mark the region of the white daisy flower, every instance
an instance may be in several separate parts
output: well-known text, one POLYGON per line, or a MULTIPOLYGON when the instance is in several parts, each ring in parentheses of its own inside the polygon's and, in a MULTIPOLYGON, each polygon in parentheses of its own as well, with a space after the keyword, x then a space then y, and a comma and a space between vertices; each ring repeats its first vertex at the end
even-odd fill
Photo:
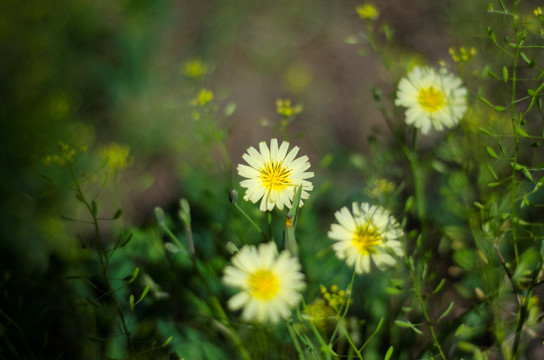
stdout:
MULTIPOLYGON (((255 203, 260 200, 260 211, 271 211, 275 207, 281 210, 285 207, 291 208, 296 188, 302 184, 301 200, 310 198, 308 192, 313 189, 312 183, 306 179, 313 178, 314 172, 305 172, 310 166, 307 155, 294 159, 300 149, 295 146, 288 154, 289 143, 284 141, 279 148, 277 140, 272 138, 269 149, 266 142, 259 142, 259 152, 253 147, 249 148, 243 158, 249 165, 239 164, 237 169, 240 176, 247 178, 239 183, 246 189, 244 199, 255 203)), ((302 206, 302 200, 299 205, 302 206)))
POLYGON ((261 244, 257 247, 250 245, 244 246, 231 260, 233 266, 227 266, 224 271, 223 280, 225 284, 241 289, 238 293, 228 300, 228 305, 231 310, 237 310, 243 308, 242 318, 247 321, 268 322, 277 323, 280 319, 289 317, 292 308, 298 304, 302 297, 300 293, 305 288, 304 275, 300 272, 301 266, 297 258, 293 257, 287 250, 278 255, 275 243, 270 242, 261 244))
POLYGON ((407 108, 405 113, 406 119, 406 123, 420 129, 421 133, 426 134, 433 128, 438 131, 455 126, 463 116, 467 108, 466 100, 467 90, 463 87, 460 79, 443 69, 438 72, 431 68, 427 67, 415 67, 408 75, 400 80, 398 87, 397 97, 394 104, 407 108))
POLYGON ((332 224, 331 229, 328 233, 328 237, 337 242, 332 245, 338 258, 347 262, 348 266, 354 266, 357 273, 369 272, 371 259, 378 268, 382 269, 395 264, 395 258, 391 255, 390 251, 399 256, 403 253, 402 246, 400 239, 403 233, 398 223, 389 213, 386 209, 364 203, 360 205, 353 203, 352 214, 345 206, 334 214, 339 224, 332 224))

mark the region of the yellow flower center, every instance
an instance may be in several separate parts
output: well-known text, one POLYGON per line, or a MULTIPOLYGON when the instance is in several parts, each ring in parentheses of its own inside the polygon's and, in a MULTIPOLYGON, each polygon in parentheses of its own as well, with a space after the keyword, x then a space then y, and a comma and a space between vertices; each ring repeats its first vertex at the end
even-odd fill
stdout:
POLYGON ((418 101, 421 106, 425 111, 430 112, 435 112, 441 109, 445 104, 445 97, 443 92, 433 86, 428 87, 420 90, 418 96, 418 101))
POLYGON ((361 254, 372 253, 377 252, 373 247, 382 243, 382 239, 380 231, 370 223, 359 226, 356 229, 352 241, 352 243, 357 249, 361 254))
POLYGON ((249 278, 249 282, 250 292, 252 296, 258 299, 263 300, 269 300, 276 296, 279 291, 279 282, 278 278, 275 274, 268 270, 260 269, 253 273, 249 278))
POLYGON ((289 176, 292 171, 284 167, 281 162, 276 162, 272 161, 265 164, 264 168, 261 169, 260 173, 260 177, 263 184, 268 190, 281 190, 291 183, 289 176))

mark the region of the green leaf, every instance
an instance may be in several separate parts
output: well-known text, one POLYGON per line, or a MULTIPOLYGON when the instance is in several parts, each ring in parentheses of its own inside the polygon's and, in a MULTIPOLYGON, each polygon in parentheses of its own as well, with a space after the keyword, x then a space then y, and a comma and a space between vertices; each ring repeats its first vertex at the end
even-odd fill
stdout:
POLYGON ((107 183, 109 174, 108 171, 106 171, 103 176, 102 183, 102 187, 105 187, 107 183))
POLYGON ((480 127, 479 130, 481 132, 486 135, 493 137, 495 137, 495 135, 489 131, 485 129, 480 127))
POLYGON ((121 217, 123 213, 123 211, 121 208, 117 210, 113 216, 114 221, 116 219, 117 219, 121 217))
POLYGON ((478 96, 478 99, 482 102, 491 107, 494 108, 494 105, 492 104, 486 99, 481 96, 478 96))
POLYGON ((487 146, 486 149, 487 153, 492 157, 494 158, 498 158, 498 155, 496 153, 491 147, 487 146))
POLYGON ((502 71, 503 80, 506 84, 508 80, 508 70, 506 66, 503 66, 502 71))
POLYGON ((491 182, 493 183, 488 183, 488 187, 496 187, 501 185, 501 183, 499 182, 491 182))
POLYGON ((489 76, 494 79, 499 79, 499 78, 495 73, 490 70, 488 72, 488 76, 489 76))
POLYGON ((497 43, 496 37, 491 27, 487 27, 488 35, 491 41, 495 44, 497 43))
POLYGON ((140 302, 145 298, 148 293, 150 289, 150 287, 148 284, 144 289, 138 301, 139 302, 140 302))
POLYGON ((391 346, 390 347, 387 351, 385 355, 384 360, 389 360, 391 357, 393 353, 394 348, 395 347, 391 346))
POLYGON ((136 267, 132 274, 124 278, 126 279, 123 280, 128 280, 127 284, 129 284, 133 282, 137 277, 139 273, 139 267, 136 267))
POLYGON ((502 112, 502 111, 506 110, 506 108, 502 106, 496 105, 498 106, 494 106, 494 110, 498 112, 502 112))
POLYGON ((97 206, 96 201, 93 200, 91 204, 91 210, 93 217, 96 217, 97 215, 97 206))
POLYGON ((408 321, 395 320, 395 325, 396 325, 403 328, 409 328, 418 334, 423 334, 423 332, 418 329, 417 328, 415 325, 408 321))
POLYGON ((529 137, 529 136, 522 128, 518 126, 517 128, 516 126, 516 131, 520 136, 525 137, 529 137))
POLYGON ((128 244, 131 239, 132 239, 133 235, 134 234, 130 233, 126 240, 119 246, 122 247, 123 247, 128 244))
POLYGON ((173 337, 174 336, 171 336, 159 346, 161 348, 166 346, 172 341, 173 337))
POLYGON ((224 111, 224 116, 226 117, 230 117, 235 111, 237 106, 235 102, 230 102, 225 106, 224 111))
POLYGON ((443 318, 448 315, 453 308, 454 304, 454 300, 453 302, 452 300, 448 307, 442 314, 439 318, 438 317, 437 323, 443 318))
POLYGON ((131 312, 133 312, 134 311, 135 303, 134 304, 135 299, 133 294, 131 294, 129 298, 129 304, 131 312))
POLYGON ((499 181, 499 177, 498 176, 493 169, 490 164, 487 164, 487 168, 490 173, 494 179, 494 180, 499 181))
POLYGON ((523 166, 521 170, 523 174, 524 174, 526 178, 530 180, 532 182, 534 182, 534 180, 531 173, 530 173, 529 169, 526 168, 528 167, 523 166))
POLYGON ((445 279, 443 278, 432 292, 433 294, 439 292, 445 283, 445 279))

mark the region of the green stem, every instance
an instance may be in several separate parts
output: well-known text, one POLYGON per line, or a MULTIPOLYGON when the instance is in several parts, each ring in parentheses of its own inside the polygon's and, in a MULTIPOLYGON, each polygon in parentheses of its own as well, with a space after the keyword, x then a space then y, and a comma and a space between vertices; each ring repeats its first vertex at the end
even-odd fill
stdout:
POLYGON ((342 327, 345 336, 351 347, 355 352, 360 360, 363 360, 363 358, 360 352, 357 347, 353 342, 345 326, 342 327))
POLYGON ((300 360, 305 360, 305 357, 299 342, 297 338, 297 336, 290 322, 291 321, 286 321, 286 325, 293 343, 298 354, 300 360))
POLYGON ((419 284, 416 279, 412 264, 411 262, 408 266, 410 272, 410 276, 414 286, 414 291, 419 304, 422 310, 424 317, 429 329, 435 346, 438 350, 440 355, 443 360, 447 360, 446 359, 445 355, 441 347, 433 327, 432 322, 426 308, 425 303, 420 291, 419 284))
POLYGON ((250 223, 257 231, 261 234, 265 241, 268 241, 268 239, 266 235, 261 229, 237 203, 234 203, 235 208, 239 210, 242 214, 250 223))
POLYGON ((109 265, 109 258, 107 253, 103 247, 97 214, 93 211, 93 207, 86 199, 81 188, 73 167, 70 164, 69 168, 79 198, 83 203, 91 215, 93 220, 93 223, 97 241, 97 246, 102 273, 103 280, 106 285, 107 291, 121 320, 123 334, 126 338, 128 344, 128 348, 132 351, 133 347, 131 336, 126 320, 124 316, 124 312, 121 307, 115 292, 111 285, 108 273, 109 265))

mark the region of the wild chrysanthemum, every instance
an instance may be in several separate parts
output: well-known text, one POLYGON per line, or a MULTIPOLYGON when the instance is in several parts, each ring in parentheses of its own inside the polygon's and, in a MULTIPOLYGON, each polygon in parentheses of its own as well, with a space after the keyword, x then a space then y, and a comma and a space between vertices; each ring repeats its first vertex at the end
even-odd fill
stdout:
POLYGON ((358 204, 353 202, 352 213, 345 206, 334 214, 339 224, 332 224, 331 229, 328 233, 328 237, 337 242, 332 245, 338 258, 346 261, 349 266, 354 266, 357 273, 369 272, 371 259, 379 269, 395 264, 395 259, 390 252, 400 256, 402 252, 401 242, 402 232, 398 223, 389 213, 386 209, 366 203, 358 204))
POLYGON ((260 200, 260 211, 269 211, 276 207, 281 210, 286 206, 290 209, 297 186, 302 185, 301 199, 309 199, 308 191, 313 189, 312 183, 306 179, 313 178, 314 172, 305 172, 310 166, 307 155, 294 159, 300 149, 295 146, 288 154, 289 143, 284 141, 279 147, 276 139, 272 139, 269 148, 265 142, 259 142, 259 152, 253 147, 249 148, 243 158, 249 165, 239 164, 237 169, 240 176, 247 178, 239 183, 246 189, 244 199, 255 203, 260 200))
POLYGON ((407 108, 406 113, 406 123, 420 129, 423 134, 427 134, 432 127, 438 131, 455 126, 467 110, 466 100, 467 90, 463 87, 460 79, 452 74, 447 73, 445 68, 438 72, 431 68, 427 67, 415 67, 408 75, 400 80, 398 87, 397 96, 395 104, 407 108))
POLYGON ((292 308, 298 304, 301 299, 300 291, 305 288, 304 275, 300 272, 301 266, 297 258, 293 257, 287 250, 278 255, 275 243, 274 242, 260 244, 259 247, 248 245, 244 246, 231 260, 233 266, 227 266, 224 271, 223 281, 230 286, 237 288, 241 291, 228 300, 228 305, 231 310, 237 310, 243 308, 242 318, 248 321, 267 322, 274 323, 289 316, 292 308))

